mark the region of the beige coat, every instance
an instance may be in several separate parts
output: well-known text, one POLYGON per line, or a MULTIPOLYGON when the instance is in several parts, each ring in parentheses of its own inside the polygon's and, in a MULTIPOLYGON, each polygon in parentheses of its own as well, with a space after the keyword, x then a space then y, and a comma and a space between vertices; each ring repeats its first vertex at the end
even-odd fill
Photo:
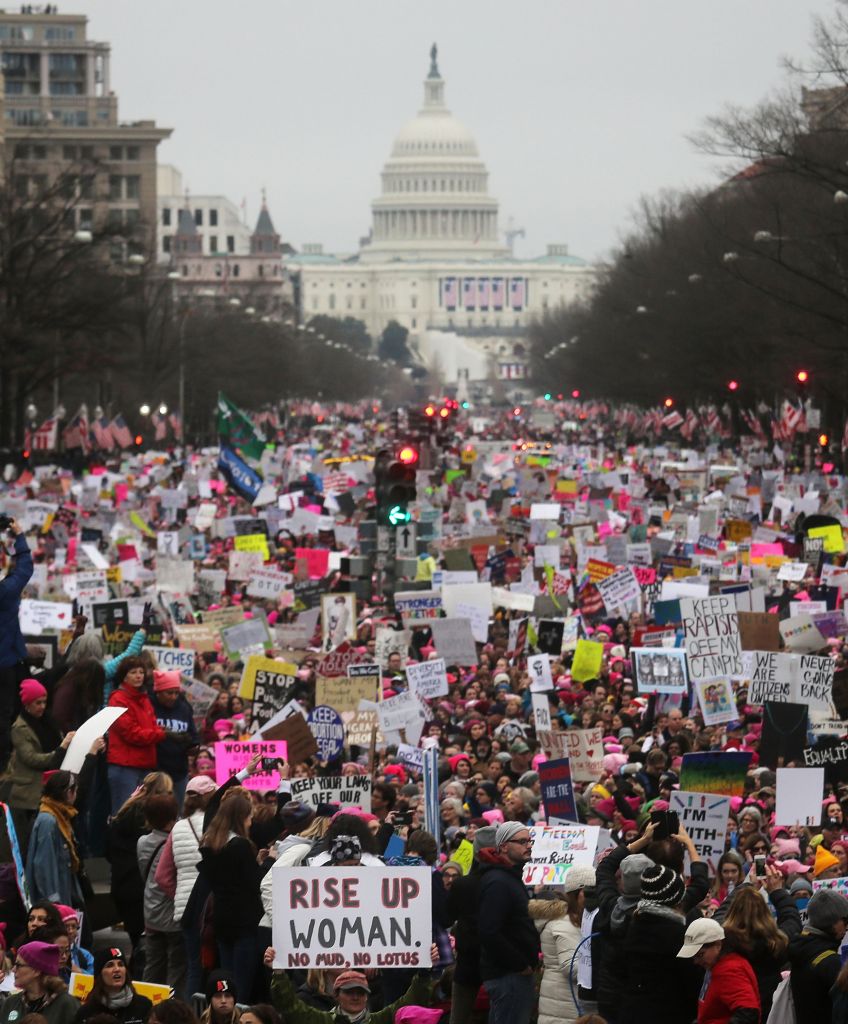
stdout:
POLYGON ((531 899, 528 905, 529 915, 534 921, 539 932, 544 965, 539 994, 539 1007, 538 1024, 572 1024, 579 1016, 571 991, 569 971, 575 994, 577 990, 577 960, 572 961, 582 937, 580 928, 572 924, 567 914, 567 905, 561 900, 531 899))

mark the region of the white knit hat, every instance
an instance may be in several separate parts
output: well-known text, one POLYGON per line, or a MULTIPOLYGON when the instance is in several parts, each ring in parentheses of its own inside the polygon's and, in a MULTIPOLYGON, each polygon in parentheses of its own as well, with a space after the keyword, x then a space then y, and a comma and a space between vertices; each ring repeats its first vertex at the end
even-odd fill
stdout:
POLYGON ((566 893, 576 891, 582 888, 594 886, 596 881, 596 874, 594 868, 590 866, 577 865, 570 868, 566 873, 563 888, 566 893))

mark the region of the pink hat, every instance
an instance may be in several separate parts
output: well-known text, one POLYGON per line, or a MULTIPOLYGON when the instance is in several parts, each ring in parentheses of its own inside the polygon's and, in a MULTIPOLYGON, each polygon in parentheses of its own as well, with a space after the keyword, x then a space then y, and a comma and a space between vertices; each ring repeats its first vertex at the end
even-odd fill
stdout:
POLYGON ((217 787, 214 781, 206 775, 198 775, 190 779, 186 787, 186 793, 195 793, 201 795, 209 794, 215 791, 217 787))
POLYGON ((502 810, 497 809, 493 809, 491 810, 483 811, 481 816, 486 819, 489 824, 498 824, 503 823, 504 819, 502 810))
POLYGON ((806 873, 812 870, 812 865, 803 864, 797 860, 793 859, 776 861, 775 866, 785 875, 806 873))
POLYGON ((443 1010, 436 1008, 428 1008, 412 1005, 405 1005, 396 1011, 394 1018, 395 1024, 436 1024, 442 1018, 443 1010))
POLYGON ((781 858, 789 856, 793 856, 798 859, 801 855, 799 839, 785 839, 779 838, 774 840, 773 844, 776 849, 776 856, 781 858))
POLYGON ((53 944, 35 940, 24 944, 19 947, 17 952, 27 965, 46 976, 54 977, 58 976, 60 953, 59 947, 53 944))
POLYGON ((180 689, 181 685, 180 671, 176 670, 166 671, 154 670, 153 675, 154 684, 153 689, 155 693, 175 689, 180 689))
POLYGON ((47 698, 47 692, 44 686, 39 682, 32 678, 27 678, 22 681, 20 685, 20 696, 22 705, 26 706, 41 698, 47 698))
POLYGON ((55 904, 58 911, 63 922, 70 920, 79 920, 79 912, 70 906, 59 904, 55 904))

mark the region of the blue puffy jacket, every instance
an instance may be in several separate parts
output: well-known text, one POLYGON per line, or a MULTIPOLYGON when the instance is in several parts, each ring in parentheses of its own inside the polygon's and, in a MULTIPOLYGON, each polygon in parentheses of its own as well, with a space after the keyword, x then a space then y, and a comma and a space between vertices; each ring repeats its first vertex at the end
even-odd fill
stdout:
POLYGON ((15 563, 13 571, 0 581, 0 668, 10 667, 26 657, 26 649, 19 623, 19 608, 21 595, 33 572, 33 559, 25 537, 21 533, 15 537, 15 563))

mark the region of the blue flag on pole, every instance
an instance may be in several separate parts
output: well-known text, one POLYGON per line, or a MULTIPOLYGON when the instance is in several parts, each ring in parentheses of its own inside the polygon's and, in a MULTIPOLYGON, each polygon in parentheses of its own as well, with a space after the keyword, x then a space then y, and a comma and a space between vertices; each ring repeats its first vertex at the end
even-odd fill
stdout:
POLYGON ((231 449, 222 445, 219 452, 218 467, 230 485, 244 497, 252 502, 258 494, 262 485, 262 478, 253 470, 231 449))

